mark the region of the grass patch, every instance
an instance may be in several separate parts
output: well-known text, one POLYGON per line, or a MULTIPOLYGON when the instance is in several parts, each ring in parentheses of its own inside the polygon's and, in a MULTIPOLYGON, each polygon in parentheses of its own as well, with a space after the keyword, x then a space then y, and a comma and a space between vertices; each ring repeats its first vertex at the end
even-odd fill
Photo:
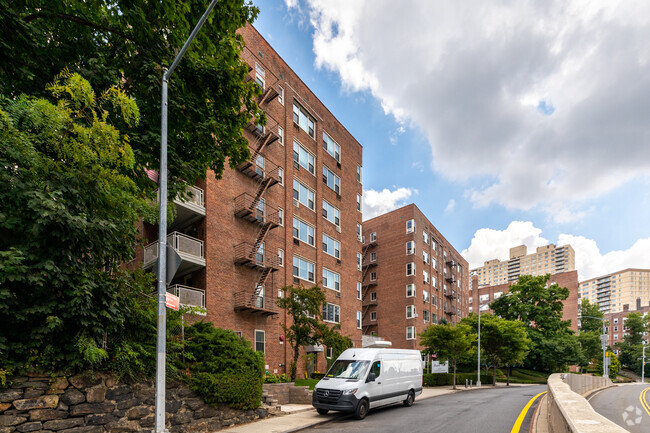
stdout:
POLYGON ((309 390, 313 390, 315 386, 319 381, 319 379, 296 379, 295 382, 295 386, 309 386, 309 390))

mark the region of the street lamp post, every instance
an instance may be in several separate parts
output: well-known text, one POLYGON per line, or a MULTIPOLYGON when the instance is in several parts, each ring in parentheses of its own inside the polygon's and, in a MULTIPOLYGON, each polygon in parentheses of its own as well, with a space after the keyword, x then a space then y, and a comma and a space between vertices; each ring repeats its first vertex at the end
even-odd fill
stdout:
POLYGON ((165 433, 165 391, 166 369, 166 308, 165 303, 167 290, 166 285, 167 209, 167 163, 168 89, 168 81, 192 42, 202 27, 218 0, 212 0, 210 4, 167 71, 164 72, 162 80, 161 123, 161 138, 159 184, 159 233, 158 266, 157 271, 158 307, 157 342, 156 373, 155 415, 155 433, 165 433))
POLYGON ((603 353, 603 377, 609 377, 609 369, 607 365, 607 361, 606 350, 607 346, 606 341, 606 320, 603 316, 602 318, 591 316, 580 316, 580 318, 588 318, 600 320, 602 321, 602 338, 601 342, 603 353))
POLYGON ((481 363, 481 311, 482 307, 487 306, 487 304, 481 304, 479 299, 478 312, 478 351, 477 374, 477 379, 476 386, 478 387, 482 386, 480 377, 481 369, 480 371, 481 363))

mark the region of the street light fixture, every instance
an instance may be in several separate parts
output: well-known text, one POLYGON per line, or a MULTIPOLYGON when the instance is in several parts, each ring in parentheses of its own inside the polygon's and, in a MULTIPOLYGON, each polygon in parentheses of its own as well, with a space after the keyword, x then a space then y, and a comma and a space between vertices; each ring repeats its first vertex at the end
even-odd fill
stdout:
POLYGON ((607 343, 606 330, 606 321, 605 317, 600 318, 592 316, 586 316, 582 315, 584 316, 580 316, 580 319, 585 318, 597 319, 602 321, 602 331, 601 342, 603 353, 603 377, 609 377, 609 369, 607 365, 607 361, 606 350, 607 346, 606 341, 607 343))

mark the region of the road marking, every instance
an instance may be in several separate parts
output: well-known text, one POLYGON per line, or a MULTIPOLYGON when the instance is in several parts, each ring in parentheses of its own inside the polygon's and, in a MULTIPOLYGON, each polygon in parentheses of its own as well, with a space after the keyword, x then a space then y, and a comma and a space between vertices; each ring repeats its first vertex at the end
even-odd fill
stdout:
POLYGON ((517 419, 510 433, 519 433, 522 424, 525 418, 528 411, 536 399, 548 391, 544 391, 534 396, 526 405, 522 410, 517 419))
POLYGON ((639 399, 642 405, 646 412, 650 415, 650 405, 646 399, 646 393, 650 390, 650 386, 649 388, 645 388, 641 393, 639 399))

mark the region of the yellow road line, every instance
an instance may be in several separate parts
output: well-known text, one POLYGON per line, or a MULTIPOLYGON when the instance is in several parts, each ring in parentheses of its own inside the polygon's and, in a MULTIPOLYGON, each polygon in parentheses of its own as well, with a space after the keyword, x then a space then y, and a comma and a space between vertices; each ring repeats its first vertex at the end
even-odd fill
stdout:
POLYGON ((649 390, 650 392, 650 388, 645 388, 641 393, 639 397, 641 404, 649 416, 650 414, 650 405, 646 399, 646 395, 649 390))
POLYGON ((510 433, 519 433, 522 424, 525 418, 528 411, 536 399, 548 391, 544 391, 534 396, 526 405, 522 410, 517 419, 510 433))

